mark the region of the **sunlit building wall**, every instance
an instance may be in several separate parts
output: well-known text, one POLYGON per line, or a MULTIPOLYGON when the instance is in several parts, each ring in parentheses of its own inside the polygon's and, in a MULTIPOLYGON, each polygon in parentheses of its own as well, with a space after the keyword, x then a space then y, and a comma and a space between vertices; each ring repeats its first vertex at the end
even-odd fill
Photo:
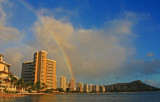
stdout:
POLYGON ((68 82, 66 82, 66 88, 69 88, 70 87, 70 83, 68 82))
POLYGON ((78 82, 77 84, 77 88, 76 88, 78 92, 83 92, 83 82, 78 82))
POLYGON ((75 85, 75 79, 73 77, 70 81, 70 91, 75 91, 76 90, 75 85))
POLYGON ((89 91, 88 88, 89 90, 88 84, 84 84, 84 92, 89 92, 89 91))
POLYGON ((60 88, 62 88, 65 92, 66 90, 66 77, 62 76, 60 76, 60 88))
POLYGON ((100 91, 99 90, 99 86, 97 84, 96 86, 96 92, 100 91))
POLYGON ((10 70, 10 64, 7 63, 3 61, 3 59, 4 55, 0 54, 0 92, 4 92, 5 90, 8 91, 16 91, 16 88, 13 83, 10 82, 10 78, 9 77, 11 73, 10 70))
POLYGON ((90 92, 94 91, 92 89, 93 85, 91 83, 89 86, 89 92, 90 92))
POLYGON ((30 72, 32 68, 33 70, 32 69, 32 74, 31 76, 31 71, 28 75, 26 79, 29 80, 27 79, 31 80, 31 78, 34 83, 39 82, 44 83, 46 84, 48 89, 56 89, 56 61, 48 59, 47 58, 47 52, 45 51, 41 51, 34 53, 34 55, 33 62, 29 62, 25 63, 22 64, 22 78, 24 78, 23 75, 24 77, 26 73, 29 73, 27 72, 23 72, 23 70, 30 69, 30 72), (33 64, 33 68, 32 66, 33 64))

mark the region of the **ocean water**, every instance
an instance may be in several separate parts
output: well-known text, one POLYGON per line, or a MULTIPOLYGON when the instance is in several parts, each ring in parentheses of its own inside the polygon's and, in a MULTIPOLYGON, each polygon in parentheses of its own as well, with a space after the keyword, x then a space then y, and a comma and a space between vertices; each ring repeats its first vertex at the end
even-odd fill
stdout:
POLYGON ((0 100, 0 102, 160 102, 160 92, 131 92, 127 93, 113 93, 97 94, 67 94, 51 95, 44 95, 32 96, 28 96, 16 98, 13 98, 0 100))

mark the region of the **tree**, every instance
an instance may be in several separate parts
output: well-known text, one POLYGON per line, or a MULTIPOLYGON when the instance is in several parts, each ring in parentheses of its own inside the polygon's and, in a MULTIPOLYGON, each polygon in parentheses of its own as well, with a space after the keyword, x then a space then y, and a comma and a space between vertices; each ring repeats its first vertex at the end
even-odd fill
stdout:
POLYGON ((19 89, 26 88, 26 84, 23 79, 19 79, 17 83, 17 86, 19 89))

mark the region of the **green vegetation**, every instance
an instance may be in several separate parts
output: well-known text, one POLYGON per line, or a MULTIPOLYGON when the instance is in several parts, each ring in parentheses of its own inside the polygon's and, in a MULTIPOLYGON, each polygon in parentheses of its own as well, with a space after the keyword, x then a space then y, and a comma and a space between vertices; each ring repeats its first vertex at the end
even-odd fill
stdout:
POLYGON ((152 91, 160 91, 160 89, 149 85, 143 83, 139 80, 135 81, 134 81, 130 83, 120 83, 111 85, 105 86, 106 90, 106 92, 137 92, 152 91))
MULTIPOLYGON (((19 79, 16 77, 11 74, 13 73, 10 73, 9 80, 10 78, 12 85, 13 83, 15 87, 16 85, 16 88, 20 91, 22 88, 26 90, 31 93, 33 90, 38 91, 36 92, 41 92, 45 90, 46 90, 47 86, 43 83, 38 82, 34 84, 32 81, 26 82, 25 83, 23 79, 19 79)), ((7 89, 6 92, 8 92, 7 89)))

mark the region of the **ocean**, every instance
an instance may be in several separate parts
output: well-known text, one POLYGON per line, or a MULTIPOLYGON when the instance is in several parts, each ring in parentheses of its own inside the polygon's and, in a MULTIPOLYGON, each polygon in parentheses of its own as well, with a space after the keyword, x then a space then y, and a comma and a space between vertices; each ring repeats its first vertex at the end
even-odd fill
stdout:
POLYGON ((126 93, 113 93, 97 94, 62 94, 50 95, 46 95, 30 96, 20 97, 7 99, 7 98, 2 100, 1 98, 0 102, 160 102, 160 92, 128 92, 126 93))

